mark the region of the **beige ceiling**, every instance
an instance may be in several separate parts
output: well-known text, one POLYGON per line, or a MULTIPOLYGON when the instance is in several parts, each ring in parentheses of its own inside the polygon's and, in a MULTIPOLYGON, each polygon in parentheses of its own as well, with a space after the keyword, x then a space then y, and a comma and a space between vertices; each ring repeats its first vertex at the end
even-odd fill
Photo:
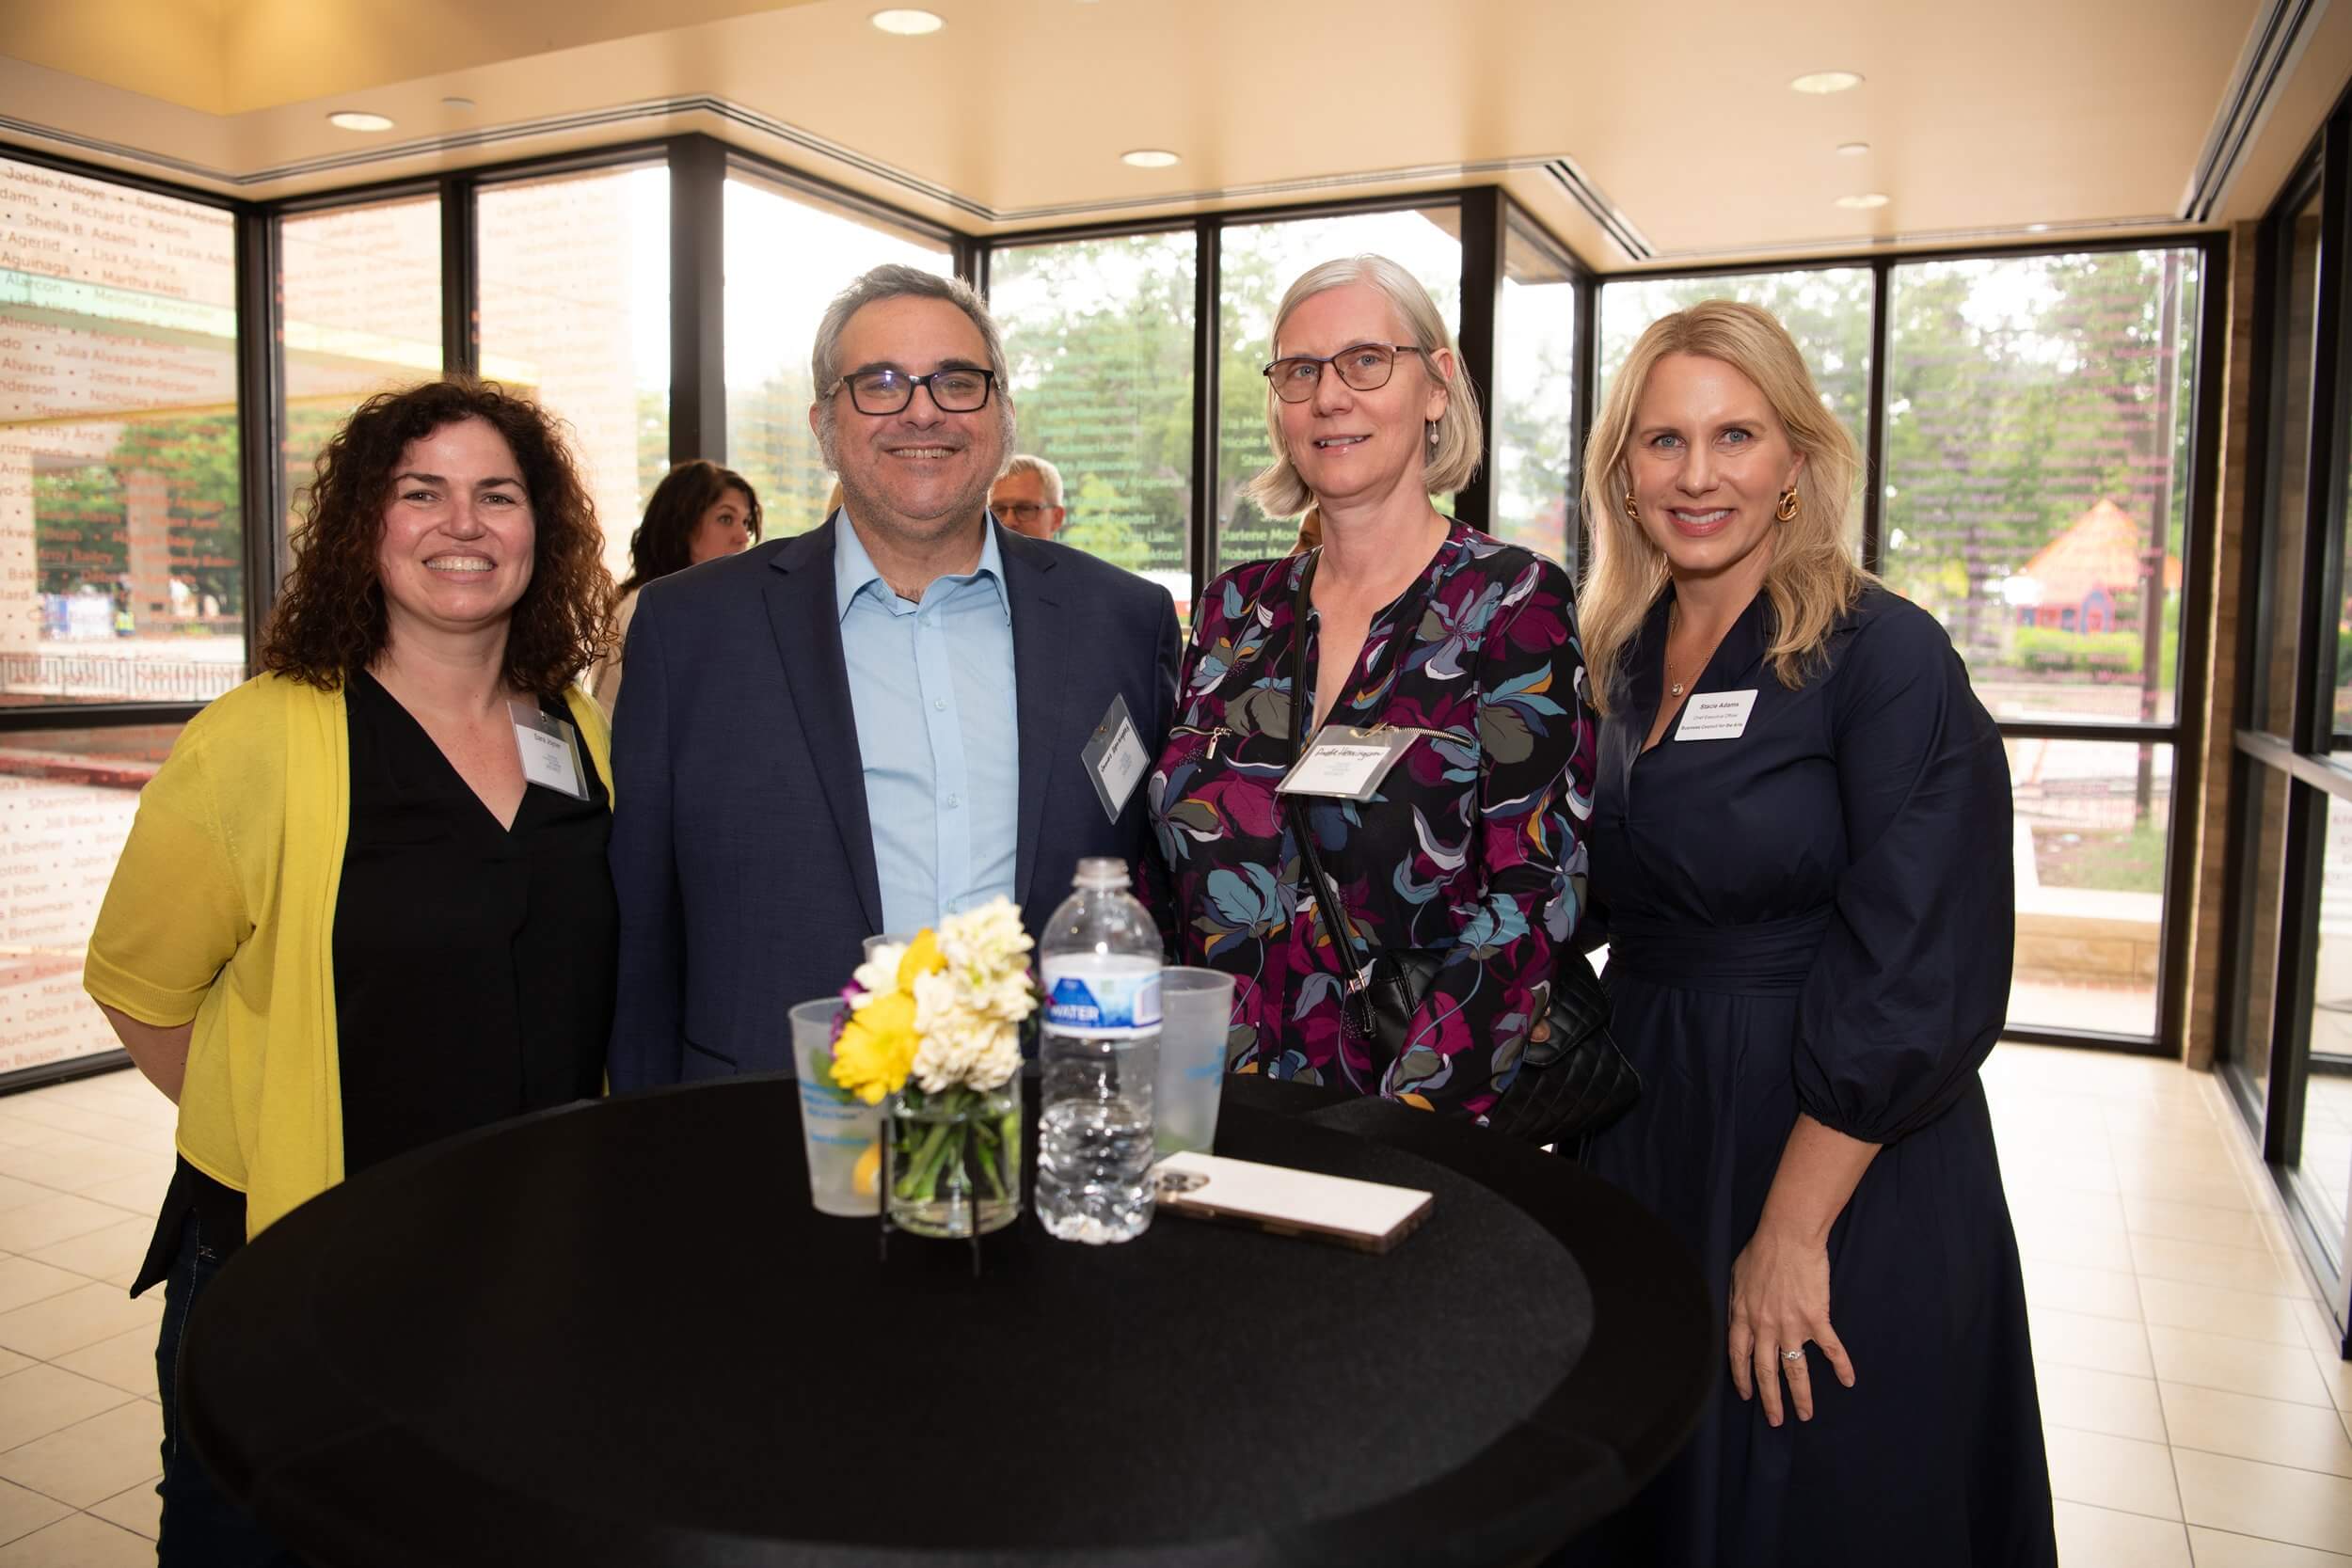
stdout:
POLYGON ((1515 0, 925 0, 948 24, 928 39, 888 38, 866 23, 881 0, 0 0, 0 136, 244 197, 275 198, 697 129, 959 229, 980 232, 1500 182, 1599 270, 2014 237, 2174 229, 2260 24, 2274 12, 2316 11, 2213 219, 2252 216, 2267 202, 2352 71, 2352 8, 2264 0, 1980 0, 1969 7, 1895 0, 1682 0, 1673 7, 1515 0), (1791 93, 1790 76, 1835 67, 1865 74, 1860 89, 1823 99, 1791 93), (339 107, 389 114, 398 129, 370 137, 326 124, 339 107), (1118 156, 1136 147, 1170 148, 1184 159, 1172 170, 1132 170, 1118 156), (1835 198, 1871 189, 1892 198, 1874 213, 1838 209, 1835 198))

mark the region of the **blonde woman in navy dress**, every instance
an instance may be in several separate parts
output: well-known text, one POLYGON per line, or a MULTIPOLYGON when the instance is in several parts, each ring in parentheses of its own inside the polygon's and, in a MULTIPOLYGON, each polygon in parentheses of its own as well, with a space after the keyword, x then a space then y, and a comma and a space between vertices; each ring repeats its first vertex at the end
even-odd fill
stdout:
POLYGON ((1610 944, 1615 1034, 1645 1084, 1639 1108, 1597 1140, 1592 1166, 1662 1215, 1696 1253, 1724 1311, 1725 1375, 1691 1444, 1635 1506, 1598 1533, 1597 1560, 1687 1565, 2053 1565, 2050 1499, 2018 1257, 1978 1069, 2005 1020, 2013 941, 2010 785, 2001 741, 1940 625, 1862 572, 1845 543, 1857 454, 1779 323, 1755 307, 1712 300, 1652 325, 1617 375, 1590 437, 1584 499, 1597 555, 1581 607, 1596 705, 1603 715, 1590 851, 1591 891, 1610 944))

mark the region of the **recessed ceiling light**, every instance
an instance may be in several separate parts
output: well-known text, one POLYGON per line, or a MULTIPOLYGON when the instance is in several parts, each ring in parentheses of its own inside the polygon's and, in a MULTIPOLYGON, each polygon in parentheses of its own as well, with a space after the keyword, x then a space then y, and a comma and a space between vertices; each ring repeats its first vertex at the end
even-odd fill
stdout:
POLYGON ((1163 168, 1175 166, 1181 161, 1178 154, 1169 150, 1154 149, 1138 149, 1121 154, 1121 161, 1129 166, 1140 168, 1163 168))
POLYGON ((1870 144, 1866 141, 1850 141, 1838 145, 1836 150, 1839 155, 1852 157, 1867 155, 1870 150, 1870 144))
POLYGON ((874 12, 869 19, 871 25, 883 32, 898 36, 920 36, 937 32, 944 26, 944 20, 936 14, 926 10, 911 8, 892 8, 874 12))
POLYGON ((440 101, 445 107, 457 110, 470 110, 476 106, 474 99, 461 96, 447 96, 440 101))
POLYGON ((1804 94, 1824 95, 1845 91, 1861 85, 1864 79, 1860 73, 1845 71, 1832 71, 1799 75, 1788 83, 1792 89, 1804 94))
POLYGON ((326 118, 331 124, 338 128, 354 132, 379 133, 393 130, 395 122, 389 118, 373 113, 351 111, 330 113, 326 118))
POLYGON ((1854 195, 1842 196, 1835 199, 1838 207, 1853 210, 1868 210, 1886 206, 1890 198, 1884 194, 1872 192, 1854 195))

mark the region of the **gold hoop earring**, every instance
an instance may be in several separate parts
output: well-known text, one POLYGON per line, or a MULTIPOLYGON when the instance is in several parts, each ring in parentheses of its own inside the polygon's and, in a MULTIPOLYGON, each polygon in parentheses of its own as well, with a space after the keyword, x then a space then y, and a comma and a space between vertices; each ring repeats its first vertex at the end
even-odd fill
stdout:
POLYGON ((1775 516, 1784 523, 1795 520, 1801 512, 1801 502, 1798 491, 1792 484, 1781 496, 1775 510, 1775 516))
POLYGON ((1624 504, 1629 520, 1639 522, 1640 513, 1633 493, 1629 489, 1625 496, 1624 504))

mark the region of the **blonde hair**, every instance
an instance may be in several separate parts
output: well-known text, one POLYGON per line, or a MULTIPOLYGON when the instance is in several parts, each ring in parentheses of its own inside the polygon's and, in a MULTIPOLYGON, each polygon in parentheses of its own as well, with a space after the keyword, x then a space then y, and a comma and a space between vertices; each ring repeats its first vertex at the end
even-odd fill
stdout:
MULTIPOLYGON (((1289 316, 1306 300, 1332 289, 1358 283, 1372 285, 1387 297, 1412 341, 1426 372, 1448 391, 1447 404, 1435 424, 1437 438, 1424 454, 1423 487, 1431 495, 1452 495, 1467 485, 1479 467, 1482 452, 1482 424, 1477 394, 1462 365, 1458 347, 1425 287, 1400 264, 1382 256, 1366 254, 1320 263, 1298 277, 1285 293, 1275 318, 1271 339, 1278 355, 1281 330, 1289 316), (1450 376, 1440 370, 1439 355, 1454 366, 1450 376)), ((1274 462, 1249 483, 1244 493, 1269 517, 1295 516, 1305 512, 1314 498, 1291 462, 1280 423, 1279 405, 1269 384, 1266 394, 1267 423, 1274 462)))
POLYGON ((1785 688, 1802 687, 1839 617, 1852 607, 1870 578, 1852 558, 1845 528, 1862 466, 1854 442, 1843 422, 1825 406, 1798 348, 1772 314, 1744 303, 1716 298, 1661 318, 1646 328, 1616 373, 1588 438, 1582 502, 1593 531, 1595 562, 1579 596, 1579 617, 1596 711, 1609 711, 1634 636, 1669 582, 1667 559, 1627 509, 1627 451, 1638 402, 1659 359, 1683 353, 1720 360, 1747 377, 1765 396, 1804 463, 1796 482, 1797 515, 1777 524, 1763 588, 1775 618, 1768 657, 1785 688))

